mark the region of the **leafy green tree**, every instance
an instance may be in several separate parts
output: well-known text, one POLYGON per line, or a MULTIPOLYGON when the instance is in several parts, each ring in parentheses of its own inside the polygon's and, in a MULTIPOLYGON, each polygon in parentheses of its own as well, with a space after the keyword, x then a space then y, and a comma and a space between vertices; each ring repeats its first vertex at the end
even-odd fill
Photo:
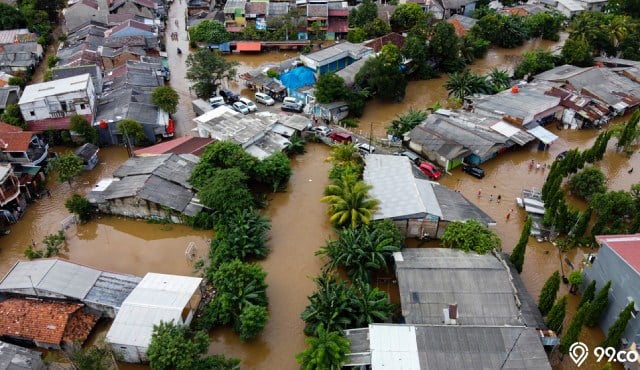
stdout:
POLYGON ((245 342, 256 337, 265 327, 269 317, 267 307, 249 304, 242 308, 242 310, 236 323, 237 327, 236 330, 240 335, 240 340, 245 342))
POLYGON ((10 104, 5 107, 4 112, 0 116, 0 120, 8 124, 19 127, 23 129, 28 128, 23 118, 18 104, 10 104))
POLYGON ((17 8, 5 3, 0 3, 0 30, 8 30, 22 28, 25 26, 26 22, 22 15, 17 8))
POLYGON ((594 299, 591 303, 590 308, 585 318, 585 324, 590 327, 596 326, 600 318, 608 306, 609 301, 608 296, 611 285, 611 281, 608 281, 605 285, 597 294, 594 299))
POLYGON ((233 358, 228 359, 221 355, 216 355, 210 356, 205 354, 208 348, 208 337, 205 331, 192 331, 188 327, 174 323, 173 320, 169 322, 162 322, 158 325, 154 325, 152 336, 147 352, 151 368, 155 370, 168 370, 172 369, 179 370, 239 370, 239 366, 240 360, 233 358))
POLYGON ((596 167, 587 167, 571 177, 569 181, 569 186, 573 194, 584 199, 589 199, 598 193, 606 193, 606 177, 600 169, 596 167))
POLYGON ((362 226, 357 228, 351 227, 341 230, 337 230, 338 239, 330 241, 315 254, 320 255, 326 255, 331 260, 325 267, 329 269, 334 269, 340 266, 344 267, 350 277, 354 280, 358 280, 370 282, 373 273, 379 270, 387 270, 388 263, 393 253, 400 250, 401 245, 394 244, 393 237, 371 227, 364 227, 362 226))
POLYGON ((568 354, 570 346, 578 340, 587 314, 590 308, 590 304, 586 302, 586 304, 579 308, 577 312, 574 316, 567 330, 561 339, 559 348, 561 353, 568 354))
POLYGON ((306 141, 305 139, 301 138, 299 134, 295 133, 294 135, 289 138, 290 145, 289 143, 286 148, 286 152, 290 155, 297 154, 304 154, 306 151, 305 147, 306 141))
POLYGON ((345 175, 336 180, 325 189, 325 195, 320 201, 329 204, 327 212, 330 216, 330 222, 336 227, 356 227, 362 224, 367 224, 371 221, 373 214, 378 206, 378 201, 374 199, 369 198, 368 191, 371 187, 362 181, 358 181, 354 177, 345 175))
POLYGON ((65 207, 72 213, 76 214, 80 222, 84 222, 88 221, 91 217, 91 205, 89 201, 80 195, 75 192, 72 196, 65 201, 65 207))
POLYGON ((367 89, 375 96, 385 99, 391 99, 396 101, 400 101, 404 98, 407 82, 404 75, 400 69, 400 58, 395 59, 395 54, 400 55, 397 47, 388 44, 383 47, 381 54, 368 59, 355 77, 356 84, 363 88, 367 89), (389 52, 385 56, 385 50, 389 52))
POLYGON ((361 117, 364 112, 365 105, 366 103, 366 99, 370 97, 370 93, 368 89, 363 89, 357 86, 353 86, 349 91, 346 99, 348 103, 349 110, 349 114, 354 117, 361 117))
POLYGON ((295 357, 303 370, 338 370, 342 369, 342 364, 346 361, 347 356, 350 352, 350 345, 349 340, 345 338, 341 332, 337 331, 331 331, 326 330, 323 324, 319 324, 317 331, 317 335, 306 339, 307 348, 295 357))
POLYGON ((82 172, 84 167, 84 163, 82 159, 73 153, 66 153, 59 156, 50 162, 52 169, 56 171, 59 182, 67 182, 71 188, 72 187, 71 182, 73 180, 82 172))
POLYGON ((638 123, 640 119, 640 111, 634 111, 629 120, 625 125, 622 131, 618 135, 618 139, 617 148, 623 148, 628 151, 630 148, 630 146, 638 136, 640 132, 638 129, 638 123))
POLYGON ((313 279, 316 285, 316 289, 312 294, 308 296, 309 304, 301 314, 301 318, 305 323, 304 331, 306 335, 318 335, 318 328, 322 325, 329 331, 340 331, 354 326, 356 316, 352 302, 355 292, 353 286, 348 286, 345 280, 338 280, 335 274, 324 271, 321 275, 313 279))
POLYGON ((268 219, 262 216, 257 212, 251 209, 244 209, 227 213, 225 217, 220 217, 215 227, 216 233, 211 242, 209 258, 212 270, 216 269, 220 264, 237 258, 244 261, 251 257, 261 259, 266 257, 268 252, 267 244, 270 225, 268 219))
POLYGON ((611 55, 615 54, 615 47, 611 40, 607 25, 609 16, 601 12, 591 11, 587 12, 583 12, 573 17, 571 24, 570 39, 586 41, 592 50, 592 54, 597 55, 603 52, 611 55))
POLYGON ((189 39, 198 42, 202 42, 219 44, 227 42, 230 40, 230 35, 223 24, 216 20, 204 20, 189 29, 189 39))
POLYGON ((548 328, 556 332, 556 333, 560 333, 562 330, 565 317, 568 298, 569 296, 565 295, 558 299, 551 309, 548 314, 545 322, 548 328))
POLYGON ((389 296, 386 292, 374 287, 367 282, 356 280, 354 285, 356 294, 353 300, 354 309, 356 313, 355 318, 354 327, 366 327, 371 323, 384 322, 390 318, 395 306, 389 301, 389 296))
POLYGON ((187 57, 186 64, 188 68, 186 75, 187 79, 194 83, 193 88, 197 96, 201 98, 207 98, 211 96, 216 92, 219 85, 226 79, 230 79, 235 78, 237 62, 225 60, 217 51, 212 51, 207 48, 201 48, 187 57))
POLYGON ((151 102, 156 105, 161 109, 170 114, 175 114, 177 110, 177 106, 179 102, 180 98, 178 94, 171 86, 165 85, 156 88, 151 95, 151 102))
MULTIPOLYGON (((598 217, 598 221, 605 225, 611 222, 630 216, 635 212, 635 208, 631 194, 625 191, 622 190, 618 191, 611 191, 604 193, 597 193, 589 200, 589 205, 596 213, 598 217)), ((596 235, 593 230, 591 234, 596 235)))
POLYGON ((541 291, 539 299, 538 307, 542 315, 546 316, 552 307, 556 298, 557 293, 559 289, 560 283, 560 275, 558 271, 555 271, 548 279, 545 283, 541 291))
POLYGON ((401 114, 396 115, 396 119, 392 120, 391 124, 386 127, 387 133, 393 136, 398 138, 402 138, 404 134, 409 132, 418 125, 426 119, 428 115, 427 112, 418 109, 416 110, 410 107, 407 113, 401 114))
POLYGON ((583 277, 581 271, 572 271, 569 275, 568 279, 571 287, 570 289, 570 293, 572 293, 576 292, 579 288, 583 281, 583 277))
POLYGON ((491 41, 492 43, 504 48, 513 48, 522 45, 526 39, 528 39, 527 29, 525 25, 524 17, 514 16, 509 16, 496 13, 492 11, 480 18, 476 24, 472 27, 471 31, 474 35, 483 39, 491 41))
POLYGON ((324 73, 318 79, 315 88, 315 98, 320 103, 329 103, 346 98, 348 91, 343 78, 333 73, 324 73))
POLYGON ((226 214, 235 212, 239 210, 252 208, 253 204, 253 198, 245 182, 247 178, 239 169, 235 168, 217 170, 212 179, 199 189, 198 196, 202 204, 220 214, 226 214))
POLYGON ((248 178, 254 177, 255 168, 257 164, 257 159, 248 154, 240 145, 227 141, 217 141, 206 147, 199 161, 193 171, 189 182, 197 188, 201 188, 212 178, 218 169, 238 168, 248 178))
POLYGON ((366 40, 367 38, 367 33, 363 29, 359 27, 356 27, 348 31, 347 37, 347 41, 348 41, 352 43, 360 43, 366 40))
POLYGON ((83 138, 85 142, 96 144, 98 140, 98 134, 96 128, 92 126, 86 118, 80 115, 76 114, 70 117, 70 130, 76 133, 83 138))
POLYGON ((410 30, 417 26, 421 26, 425 24, 427 20, 427 18, 423 8, 419 5, 415 3, 405 3, 397 6, 394 10, 389 20, 392 30, 396 32, 410 30))
POLYGON ((475 219, 471 219, 466 221, 454 221, 448 225, 441 239, 442 242, 445 247, 461 249, 466 252, 471 250, 480 254, 484 254, 493 250, 501 250, 501 240, 495 233, 475 219))
POLYGON ((486 94, 490 94, 492 91, 491 85, 487 80, 485 76, 481 76, 466 69, 462 70, 464 71, 451 74, 449 74, 449 79, 445 82, 444 87, 448 90, 448 95, 460 100, 464 99, 464 97, 478 93, 486 94))
POLYGON ((617 348, 621 341, 622 336, 627 327, 628 321, 632 318, 632 313, 635 309, 635 302, 630 302, 620 313, 617 320, 614 323, 608 330, 607 336, 600 346, 605 347, 612 347, 617 348))
POLYGON ((514 265, 519 274, 521 273, 523 268, 526 250, 527 244, 531 233, 532 221, 533 223, 532 217, 529 216, 526 221, 519 240, 511 254, 509 258, 511 263, 514 265))
POLYGON ((421 79, 429 79, 435 77, 436 72, 428 62, 430 57, 427 42, 427 38, 424 32, 412 29, 407 36, 402 51, 402 55, 406 58, 411 60, 415 67, 414 75, 421 79))
POLYGON ((509 88, 511 84, 511 80, 507 71, 500 70, 494 67, 487 76, 487 79, 494 93, 497 93, 505 90, 509 88))
POLYGON ((350 11, 349 18, 349 25, 353 27, 358 27, 362 28, 369 23, 374 21, 378 15, 378 11, 376 3, 371 0, 363 0, 360 5, 354 8, 350 11))
POLYGON ((255 170, 257 180, 262 183, 271 186, 273 192, 285 190, 290 177, 291 177, 292 173, 291 165, 288 157, 282 152, 276 152, 257 163, 255 170))
POLYGON ((558 12, 552 13, 542 12, 544 13, 539 13, 530 15, 525 18, 525 26, 530 37, 540 37, 547 40, 555 41, 559 41, 559 33, 562 29, 562 24, 564 20, 564 16, 558 12))
MULTIPOLYGON (((429 55, 439 68, 446 72, 452 72, 464 69, 464 62, 460 55, 459 40, 455 32, 455 28, 451 23, 445 22, 439 22, 434 27, 429 44, 429 55)), ((420 5, 411 3, 406 5, 415 5, 420 9, 420 5)))
POLYGON ((375 18, 374 20, 362 26, 362 29, 365 33, 367 39, 377 38, 385 35, 391 33, 391 28, 386 22, 379 18, 375 18))
POLYGON ((73 365, 76 370, 113 370, 118 368, 111 346, 103 341, 83 349, 79 346, 74 345, 69 357, 73 365))
POLYGON ((473 63, 477 59, 483 58, 491 45, 491 42, 477 36, 473 32, 469 32, 460 39, 460 50, 461 56, 467 64, 473 63))
POLYGON ((523 53, 523 60, 514 68, 514 79, 521 79, 527 76, 532 77, 532 76, 550 69, 554 68, 555 62, 553 55, 548 51, 544 51, 540 49, 537 49, 533 52, 527 52, 523 53))
POLYGON ((120 121, 115 125, 118 131, 123 134, 128 145, 131 146, 133 140, 133 144, 138 144, 146 139, 145 133, 142 125, 138 122, 132 119, 127 118, 120 121))
POLYGON ((591 303, 593 300, 595 296, 596 285, 596 281, 592 280, 588 286, 587 286, 582 294, 581 299, 579 303, 578 308, 582 307, 585 303, 591 303))
POLYGON ((594 62, 591 48, 587 41, 583 39, 574 39, 570 38, 565 41, 561 51, 561 57, 564 63, 584 67, 592 66, 594 62))

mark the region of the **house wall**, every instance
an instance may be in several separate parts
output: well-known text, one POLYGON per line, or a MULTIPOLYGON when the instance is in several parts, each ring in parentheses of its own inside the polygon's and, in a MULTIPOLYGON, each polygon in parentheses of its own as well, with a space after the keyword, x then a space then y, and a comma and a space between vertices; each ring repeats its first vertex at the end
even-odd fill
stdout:
POLYGON ((439 153, 431 151, 426 150, 421 144, 416 142, 410 141, 408 147, 413 151, 424 156, 427 159, 437 165, 443 168, 447 168, 449 160, 441 156, 439 153))
POLYGON ((122 356, 122 361, 129 363, 138 363, 147 362, 148 360, 146 355, 147 347, 140 347, 129 345, 123 345, 115 343, 111 343, 111 346, 114 352, 122 356))
POLYGON ((113 199, 109 200, 108 213, 130 217, 139 218, 167 218, 170 214, 163 209, 160 205, 141 199, 134 197, 123 198, 113 199))
MULTIPOLYGON (((593 280, 596 280, 596 288, 599 289, 605 285, 607 281, 611 280, 612 284, 609 293, 609 304, 599 323, 602 330, 606 333, 616 320, 619 314, 629 303, 628 296, 636 302, 636 307, 640 307, 640 274, 626 263, 614 252, 608 246, 602 246, 596 256, 594 263, 590 266, 585 266, 583 274, 584 276, 582 290, 593 280)), ((640 317, 630 319, 623 336, 629 343, 634 342, 640 343, 640 317)))
POLYGON ((20 109, 25 121, 30 121, 53 118, 66 117, 74 114, 85 115, 89 114, 93 115, 95 112, 95 93, 93 83, 89 82, 86 90, 77 91, 58 95, 54 95, 35 101, 20 104, 20 109), (66 110, 64 110, 60 102, 66 103, 66 110))
POLYGON ((393 220, 394 222, 400 229, 403 234, 406 238, 412 238, 421 237, 426 234, 432 237, 435 237, 437 233, 438 221, 431 221, 426 219, 393 220))

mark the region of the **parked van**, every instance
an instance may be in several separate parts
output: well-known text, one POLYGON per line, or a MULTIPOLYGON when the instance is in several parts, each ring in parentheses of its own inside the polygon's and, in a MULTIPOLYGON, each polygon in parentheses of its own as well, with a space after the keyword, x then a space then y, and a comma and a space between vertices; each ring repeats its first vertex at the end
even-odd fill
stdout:
POLYGON ((331 133, 330 133, 328 137, 332 139, 334 142, 341 143, 350 143, 353 141, 351 135, 347 133, 343 132, 336 131, 331 133))

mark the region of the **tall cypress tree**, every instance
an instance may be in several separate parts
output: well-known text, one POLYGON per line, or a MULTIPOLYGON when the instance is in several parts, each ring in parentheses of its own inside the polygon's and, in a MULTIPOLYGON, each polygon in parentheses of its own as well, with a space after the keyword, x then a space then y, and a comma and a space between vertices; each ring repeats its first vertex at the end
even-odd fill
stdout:
POLYGON ((582 307, 585 303, 590 302, 588 303, 592 302, 595 296, 596 284, 596 280, 592 280, 583 293, 581 299, 579 303, 578 308, 582 307))
POLYGON ((608 293, 611 285, 611 281, 608 281, 602 289, 598 292, 596 296, 592 302, 591 307, 589 311, 585 320, 585 324, 590 327, 596 326, 602 314, 606 309, 608 305, 608 293))
POLYGON ((545 322, 548 328, 556 332, 557 333, 561 333, 563 324, 565 318, 567 301, 569 296, 565 295, 558 299, 551 309, 548 314, 545 322))
POLYGON ((565 334, 562 336, 559 349, 564 354, 568 354, 571 345, 578 340, 581 330, 590 307, 590 303, 585 303, 577 312, 573 318, 565 334))
POLYGON ((570 232, 572 237, 576 239, 579 239, 584 237, 590 220, 592 215, 592 208, 588 207, 584 212, 580 214, 578 221, 570 232))
POLYGON ((542 315, 542 316, 546 316, 552 307, 556 298, 557 293, 559 289, 560 283, 560 275, 558 271, 555 271, 548 279, 545 283, 542 289, 539 299, 538 307, 542 315))
POLYGON ((621 338, 632 315, 631 314, 634 308, 635 302, 630 302, 623 310, 619 315, 617 320, 609 329, 607 336, 601 345, 603 347, 612 347, 616 348, 620 342, 621 338))
POLYGON ((531 232, 532 222, 532 217, 529 216, 526 221, 519 240, 517 245, 516 245, 509 258, 511 262, 515 267, 519 274, 522 272, 524 262, 527 243, 531 232))

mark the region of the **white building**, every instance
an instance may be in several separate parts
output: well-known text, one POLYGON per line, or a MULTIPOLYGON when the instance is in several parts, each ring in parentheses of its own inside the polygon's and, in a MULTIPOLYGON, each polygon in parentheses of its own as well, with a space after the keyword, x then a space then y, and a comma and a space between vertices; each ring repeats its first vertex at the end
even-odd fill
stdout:
POLYGON ((49 128, 60 129, 69 129, 69 117, 76 114, 84 116, 91 122, 96 110, 96 96, 91 76, 87 74, 41 83, 26 86, 18 103, 23 117, 31 131, 45 130, 49 128))
POLYGON ((153 273, 147 273, 143 279, 124 301, 106 337, 107 342, 111 345, 114 352, 121 353, 124 362, 135 363, 148 361, 146 353, 151 340, 154 325, 170 321, 182 325, 189 325, 201 299, 200 285, 202 280, 201 278, 153 273))

